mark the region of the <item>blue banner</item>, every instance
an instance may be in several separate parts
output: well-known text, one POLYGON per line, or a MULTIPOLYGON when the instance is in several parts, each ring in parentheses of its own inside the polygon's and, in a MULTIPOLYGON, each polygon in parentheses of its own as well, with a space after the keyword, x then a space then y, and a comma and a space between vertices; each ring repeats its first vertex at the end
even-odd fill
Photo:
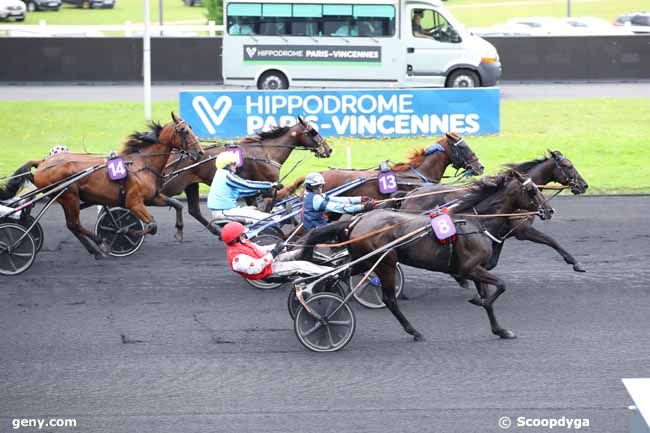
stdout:
POLYGON ((180 93, 180 114, 190 124, 197 135, 202 138, 234 138, 250 135, 259 130, 266 130, 276 125, 294 125, 298 114, 313 123, 324 136, 371 137, 436 136, 448 131, 466 135, 497 134, 500 129, 500 92, 498 88, 478 88, 474 89, 432 89, 279 91, 184 91, 180 93))

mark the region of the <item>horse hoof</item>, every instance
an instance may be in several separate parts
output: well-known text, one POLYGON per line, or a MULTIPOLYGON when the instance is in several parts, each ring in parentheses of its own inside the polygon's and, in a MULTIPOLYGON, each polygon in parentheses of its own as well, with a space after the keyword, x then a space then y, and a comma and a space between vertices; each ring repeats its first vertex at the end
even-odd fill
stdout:
POLYGON ((586 269, 579 263, 575 263, 573 266, 573 270, 577 272, 586 272, 586 269))
POLYGON ((498 336, 503 339, 515 339, 516 335, 512 331, 505 329, 501 329, 494 332, 498 336))
POLYGON ((179 242, 183 242, 183 234, 181 232, 177 232, 175 235, 175 239, 179 242))
POLYGON ((402 300, 409 300, 409 298, 402 292, 397 298, 397 299, 402 300))
POLYGON ((416 331, 413 335, 414 342, 415 341, 426 341, 425 337, 423 335, 416 331))
POLYGON ((108 258, 107 254, 101 253, 103 254, 95 254, 94 256, 96 260, 102 260, 108 258))
POLYGON ((470 288, 469 281, 467 280, 461 279, 463 280, 459 280, 458 283, 461 287, 465 289, 469 289, 470 288))
POLYGON ((477 297, 479 296, 475 296, 467 301, 469 302, 469 303, 480 307, 484 306, 485 301, 484 300, 484 299, 477 297))

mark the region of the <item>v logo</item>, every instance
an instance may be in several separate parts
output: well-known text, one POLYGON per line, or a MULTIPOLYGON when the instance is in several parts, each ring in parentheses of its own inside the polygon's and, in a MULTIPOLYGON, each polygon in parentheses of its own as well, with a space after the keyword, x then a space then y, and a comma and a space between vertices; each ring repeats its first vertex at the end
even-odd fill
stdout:
POLYGON ((216 134, 216 130, 215 126, 219 126, 227 115, 232 106, 232 99, 227 96, 220 96, 213 105, 210 104, 205 96, 197 96, 192 100, 192 105, 208 132, 213 135, 216 134))
POLYGON ((255 56, 257 49, 256 47, 246 47, 246 53, 247 53, 249 58, 253 58, 255 56))

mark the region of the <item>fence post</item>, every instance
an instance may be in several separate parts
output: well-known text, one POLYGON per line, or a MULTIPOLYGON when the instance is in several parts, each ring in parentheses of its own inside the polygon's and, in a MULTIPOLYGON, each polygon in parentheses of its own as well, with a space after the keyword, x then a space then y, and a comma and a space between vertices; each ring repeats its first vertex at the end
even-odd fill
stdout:
POLYGON ((208 26, 209 36, 211 37, 215 37, 216 35, 216 28, 215 21, 211 20, 208 21, 208 26))
POLYGON ((131 30, 131 22, 129 21, 125 21, 124 26, 124 35, 125 37, 129 37, 132 35, 131 30))

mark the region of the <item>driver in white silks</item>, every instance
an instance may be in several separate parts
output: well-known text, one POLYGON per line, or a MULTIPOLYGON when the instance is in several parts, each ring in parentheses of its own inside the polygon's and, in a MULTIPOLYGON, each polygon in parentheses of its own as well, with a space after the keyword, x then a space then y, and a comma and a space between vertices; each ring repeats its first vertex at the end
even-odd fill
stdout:
POLYGON ((281 188, 280 183, 260 181, 253 181, 242 178, 235 173, 237 166, 237 156, 231 152, 222 152, 216 159, 217 171, 213 179, 207 201, 208 208, 212 211, 213 218, 229 219, 239 221, 245 224, 250 224, 271 217, 271 214, 263 212, 252 206, 238 207, 237 199, 247 197, 253 197, 264 191, 281 188))

